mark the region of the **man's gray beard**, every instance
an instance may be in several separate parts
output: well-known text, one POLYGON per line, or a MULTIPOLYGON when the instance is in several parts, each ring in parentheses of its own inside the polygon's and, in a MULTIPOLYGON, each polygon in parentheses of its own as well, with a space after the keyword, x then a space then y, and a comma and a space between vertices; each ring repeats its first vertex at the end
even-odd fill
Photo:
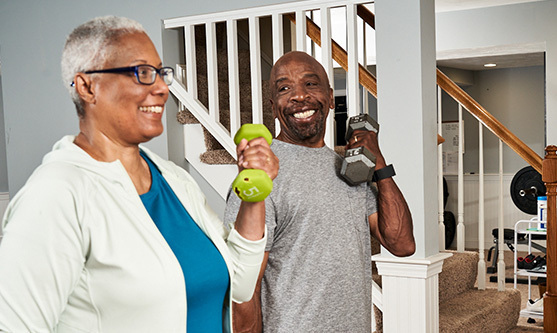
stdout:
POLYGON ((301 140, 305 140, 317 136, 324 131, 324 122, 320 120, 320 121, 314 123, 308 126, 300 127, 290 123, 292 132, 297 138, 301 140))

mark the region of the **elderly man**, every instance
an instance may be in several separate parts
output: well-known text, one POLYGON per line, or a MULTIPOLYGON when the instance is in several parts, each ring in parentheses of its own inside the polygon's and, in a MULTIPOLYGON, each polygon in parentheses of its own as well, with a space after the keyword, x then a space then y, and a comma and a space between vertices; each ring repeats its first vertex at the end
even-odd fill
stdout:
MULTIPOLYGON (((254 297, 250 302, 234 305, 234 329, 240 332, 371 332, 371 236, 375 237, 387 250, 400 257, 414 254, 415 248, 411 215, 405 199, 392 178, 392 173, 385 173, 373 184, 367 183, 351 186, 339 174, 342 157, 326 146, 324 140, 326 121, 329 110, 334 108, 333 92, 324 69, 314 58, 303 52, 290 52, 281 57, 273 67, 270 80, 273 113, 280 123, 281 132, 270 147, 280 161, 281 166, 271 194, 266 200, 266 221, 268 232, 266 251, 254 297)), ((356 130, 350 139, 347 148, 364 146, 376 156, 376 171, 388 167, 378 145, 377 134, 370 131, 356 130)), ((233 223, 239 206, 238 198, 230 194, 225 215, 225 222, 233 223)))

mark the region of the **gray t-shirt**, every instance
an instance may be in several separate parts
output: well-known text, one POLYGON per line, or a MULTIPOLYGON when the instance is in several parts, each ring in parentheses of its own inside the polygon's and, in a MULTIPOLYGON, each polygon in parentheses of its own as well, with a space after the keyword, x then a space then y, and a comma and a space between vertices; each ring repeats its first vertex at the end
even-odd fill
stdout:
MULTIPOLYGON (((367 217, 376 211, 375 191, 368 185, 349 186, 339 175, 342 158, 328 147, 310 148, 274 140, 270 147, 279 159, 280 168, 271 194, 266 200, 266 217, 269 257, 262 285, 263 332, 371 332, 371 259, 370 230, 367 217)), ((224 218, 226 224, 234 222, 241 201, 234 195, 229 195, 224 218)))

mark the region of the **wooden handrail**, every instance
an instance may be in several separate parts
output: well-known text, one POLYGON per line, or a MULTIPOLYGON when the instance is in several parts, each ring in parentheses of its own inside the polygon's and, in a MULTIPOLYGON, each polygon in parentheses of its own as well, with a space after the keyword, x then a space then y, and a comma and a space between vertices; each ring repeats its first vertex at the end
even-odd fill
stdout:
POLYGON ((543 312, 544 332, 557 332, 557 281, 553 278, 557 273, 557 261, 554 255, 557 251, 557 245, 555 242, 557 239, 557 216, 555 208, 557 204, 557 146, 549 146, 545 148, 546 154, 543 163, 542 181, 545 182, 548 208, 547 211, 547 222, 546 249, 547 255, 546 272, 547 276, 546 281, 546 292, 543 296, 543 303, 544 307, 543 312))
POLYGON ((357 6, 357 13, 359 17, 363 19, 363 21, 367 23, 371 28, 375 29, 375 20, 374 15, 368 8, 361 4, 360 4, 358 5, 357 6))

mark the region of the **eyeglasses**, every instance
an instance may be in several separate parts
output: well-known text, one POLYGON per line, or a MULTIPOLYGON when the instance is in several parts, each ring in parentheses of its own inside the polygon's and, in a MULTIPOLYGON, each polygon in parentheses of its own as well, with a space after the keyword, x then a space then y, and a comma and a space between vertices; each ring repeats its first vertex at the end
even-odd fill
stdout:
POLYGON ((169 86, 173 81, 174 75, 174 70, 170 67, 163 67, 158 69, 153 66, 149 65, 137 65, 139 66, 124 67, 108 69, 98 70, 93 70, 84 72, 85 74, 104 73, 126 73, 133 72, 137 79, 138 83, 146 85, 151 85, 155 82, 157 73, 165 83, 169 86))

